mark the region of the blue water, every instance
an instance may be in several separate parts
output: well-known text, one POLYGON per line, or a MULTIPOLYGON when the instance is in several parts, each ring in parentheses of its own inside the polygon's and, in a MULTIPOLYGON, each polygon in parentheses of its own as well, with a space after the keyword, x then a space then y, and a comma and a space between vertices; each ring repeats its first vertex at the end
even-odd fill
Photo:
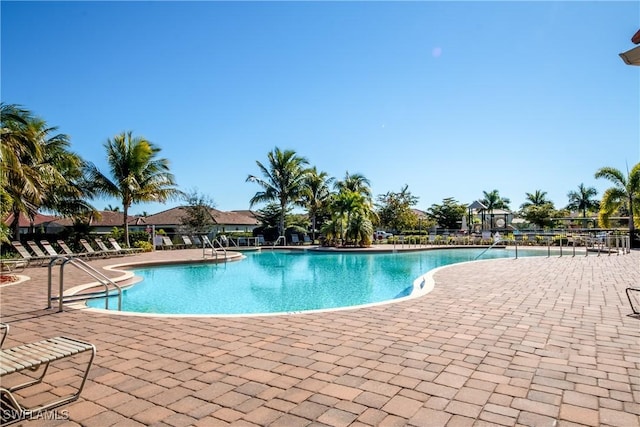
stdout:
MULTIPOLYGON (((413 281, 431 269, 448 264, 474 260, 482 250, 476 249, 453 249, 399 253, 353 253, 291 252, 270 251, 249 253, 240 261, 217 264, 188 264, 134 269, 134 274, 144 280, 123 292, 122 311, 163 314, 247 314, 292 312, 360 305, 391 300, 409 295, 413 288, 413 281)), ((483 254, 482 259, 512 257, 514 253, 501 249, 493 249, 483 254)), ((104 308, 104 298, 87 302, 90 307, 104 308)), ((117 301, 113 297, 108 307, 117 309, 117 301)), ((521 256, 537 254, 520 251, 521 256)))

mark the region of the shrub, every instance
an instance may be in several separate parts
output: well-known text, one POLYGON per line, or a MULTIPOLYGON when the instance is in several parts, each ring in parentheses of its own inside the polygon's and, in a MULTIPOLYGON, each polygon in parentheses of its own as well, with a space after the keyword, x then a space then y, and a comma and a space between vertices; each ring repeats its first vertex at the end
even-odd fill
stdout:
POLYGON ((138 248, 142 248, 144 252, 150 252, 153 250, 153 246, 150 242, 144 241, 137 241, 134 243, 134 247, 138 248))

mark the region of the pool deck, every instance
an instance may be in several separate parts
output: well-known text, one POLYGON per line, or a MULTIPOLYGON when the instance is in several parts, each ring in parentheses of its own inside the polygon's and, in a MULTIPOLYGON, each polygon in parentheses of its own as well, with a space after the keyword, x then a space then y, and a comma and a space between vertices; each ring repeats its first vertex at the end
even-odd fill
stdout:
MULTIPOLYGON (((20 272, 31 280, 0 288, 0 320, 11 325, 5 348, 62 334, 95 343, 97 356, 80 400, 53 411, 58 421, 40 419, 23 423, 30 426, 127 426, 144 425, 167 426, 438 426, 640 426, 640 319, 628 315, 632 312, 624 291, 628 286, 640 286, 640 250, 624 255, 542 257, 481 261, 440 268, 434 275, 435 289, 424 297, 366 308, 307 314, 254 317, 164 317, 105 314, 83 309, 70 309, 61 313, 46 308, 47 267, 32 267, 20 272)), ((50 370, 50 382, 22 390, 22 395, 31 404, 68 392, 68 384, 78 381, 81 365, 65 361, 50 370)), ((198 259, 202 250, 172 250, 89 262, 96 267, 134 261, 198 259)), ((78 269, 66 267, 66 288, 92 281, 78 269)), ((111 278, 121 274, 104 270, 111 278)))

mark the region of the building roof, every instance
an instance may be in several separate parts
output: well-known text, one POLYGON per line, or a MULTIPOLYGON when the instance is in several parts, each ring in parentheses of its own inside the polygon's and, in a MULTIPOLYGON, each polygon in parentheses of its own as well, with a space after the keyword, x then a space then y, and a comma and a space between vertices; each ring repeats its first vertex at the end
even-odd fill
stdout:
MULTIPOLYGON (((50 223, 59 220, 59 217, 41 214, 37 212, 32 221, 27 215, 21 212, 18 219, 19 227, 25 228, 32 226, 38 226, 50 223)), ((10 226, 13 221, 14 217, 14 213, 10 213, 3 221, 5 225, 10 226)))
POLYGON ((259 221, 251 211, 232 211, 228 212, 211 209, 211 213, 214 221, 216 224, 225 225, 245 225, 254 226, 259 225, 259 221))
MULTIPOLYGON (((233 211, 222 211, 211 208, 210 213, 214 224, 225 225, 240 225, 256 226, 260 223, 252 211, 245 210, 233 211)), ((177 225, 182 224, 182 218, 188 214, 184 206, 180 206, 163 211, 153 215, 150 215, 144 218, 145 224, 150 225, 162 226, 171 225, 177 225)))

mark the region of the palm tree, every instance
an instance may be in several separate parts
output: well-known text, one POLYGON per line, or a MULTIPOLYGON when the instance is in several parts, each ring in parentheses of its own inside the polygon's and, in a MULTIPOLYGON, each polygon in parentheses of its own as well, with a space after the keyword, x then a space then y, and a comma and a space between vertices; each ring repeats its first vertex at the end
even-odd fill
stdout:
POLYGON ((339 192, 347 190, 363 195, 366 199, 371 200, 372 194, 370 187, 370 181, 363 175, 358 173, 354 174, 350 174, 347 170, 344 180, 335 182, 335 187, 339 192))
POLYGON ((521 205, 521 209, 524 209, 533 206, 539 207, 551 203, 550 201, 546 199, 547 191, 537 190, 533 193, 526 193, 526 201, 521 205))
POLYGON ((164 202, 170 199, 180 197, 184 194, 177 189, 175 179, 169 170, 169 163, 167 159, 157 157, 161 149, 143 137, 134 137, 131 131, 119 133, 113 139, 109 139, 104 143, 112 181, 92 164, 88 164, 89 175, 97 193, 121 198, 123 209, 123 225, 125 232, 125 244, 129 247, 128 210, 133 204, 141 202, 164 202))
POLYGON ((281 150, 277 147, 267 155, 269 162, 266 166, 257 160, 256 163, 264 178, 260 178, 254 175, 248 175, 246 182, 254 182, 262 187, 262 191, 257 192, 250 200, 250 207, 257 203, 277 201, 281 210, 278 228, 280 236, 284 235, 285 225, 285 216, 290 204, 302 206, 306 179, 309 172, 305 167, 308 163, 308 159, 298 156, 294 150, 281 150))
POLYGON ((488 211, 492 214, 494 209, 509 209, 510 199, 501 197, 498 190, 496 188, 490 192, 483 191, 483 195, 484 197, 481 201, 482 204, 486 206, 488 211))
POLYGON ((327 172, 318 172, 315 166, 308 170, 310 171, 306 179, 303 198, 312 222, 312 238, 315 242, 317 223, 317 216, 319 212, 327 203, 331 194, 329 186, 334 180, 334 177, 329 178, 327 172))
POLYGON ((489 192, 483 191, 483 195, 484 197, 481 201, 482 204, 486 206, 486 210, 489 212, 491 219, 491 227, 493 227, 494 209, 503 209, 508 210, 509 208, 510 199, 501 197, 498 190, 495 189, 489 192))
POLYGON ((0 109, 2 136, 1 152, 2 164, 0 179, 2 186, 2 213, 13 212, 11 228, 15 239, 19 232, 19 218, 22 213, 31 218, 41 207, 65 215, 90 212, 94 209, 83 200, 89 194, 83 174, 84 161, 76 154, 69 151, 69 137, 63 134, 55 134, 57 128, 48 126, 45 121, 32 115, 32 113, 16 105, 1 104, 0 109))
POLYGON ((569 191, 567 195, 569 202, 566 208, 573 211, 581 211, 583 215, 584 221, 586 224, 586 214, 588 210, 597 210, 599 207, 599 202, 593 198, 597 195, 597 190, 592 187, 585 187, 582 182, 578 187, 578 191, 569 191))
POLYGON ((604 167, 598 170, 595 174, 595 178, 602 178, 609 179, 615 186, 604 191, 600 207, 600 217, 604 226, 608 226, 609 217, 617 210, 623 207, 627 209, 629 214, 629 234, 633 247, 637 247, 635 233, 635 221, 640 219, 634 218, 639 215, 638 208, 640 204, 640 163, 638 163, 628 172, 626 178, 620 170, 610 167, 604 167))

